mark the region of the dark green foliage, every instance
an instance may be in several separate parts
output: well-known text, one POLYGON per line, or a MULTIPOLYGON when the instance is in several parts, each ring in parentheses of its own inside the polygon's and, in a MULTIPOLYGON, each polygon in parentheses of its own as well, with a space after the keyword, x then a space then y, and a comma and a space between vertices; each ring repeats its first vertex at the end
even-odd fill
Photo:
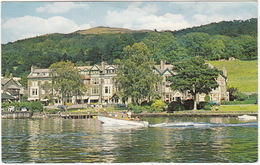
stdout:
POLYGON ((150 106, 152 104, 149 105, 148 101, 143 101, 143 103, 142 101, 140 105, 143 106, 150 106))
POLYGON ((248 96, 245 94, 238 91, 238 88, 231 87, 226 90, 229 92, 230 101, 237 101, 252 100, 256 100, 257 98, 257 94, 251 95, 253 96, 248 96))
POLYGON ((237 91, 236 91, 232 94, 235 98, 235 100, 242 101, 243 101, 247 98, 249 97, 247 95, 237 91))
POLYGON ((238 88, 232 87, 231 87, 227 89, 227 92, 229 92, 229 99, 230 101, 234 101, 236 97, 232 94, 238 91, 238 88))
POLYGON ((86 86, 84 84, 80 74, 76 68, 75 68, 73 63, 69 61, 66 62, 62 61, 61 62, 55 63, 50 66, 50 73, 52 80, 51 86, 58 94, 61 98, 63 105, 67 104, 66 103, 66 99, 70 98, 73 96, 82 96, 86 90, 86 86))
POLYGON ((154 98, 156 94, 155 92, 155 85, 162 79, 152 71, 152 66, 154 66, 154 62, 152 61, 151 56, 146 45, 142 42, 133 44, 135 45, 128 46, 124 49, 124 53, 125 59, 117 61, 118 66, 118 71, 117 76, 115 79, 117 83, 117 86, 122 97, 131 97, 132 101, 139 105, 143 100, 148 99, 154 98))
POLYGON ((62 34, 51 34, 17 41, 12 43, 2 44, 2 72, 7 74, 11 73, 15 76, 27 76, 32 65, 36 65, 40 68, 47 68, 53 63, 61 61, 72 61, 78 65, 82 65, 89 61, 92 64, 100 63, 102 60, 107 61, 110 65, 116 59, 123 59, 123 50, 126 46, 143 41, 146 43, 151 54, 157 64, 161 59, 165 59, 168 63, 179 61, 189 57, 201 56, 209 60, 227 59, 231 57, 244 60, 250 60, 257 59, 257 18, 244 21, 226 21, 172 32, 141 32, 102 34, 82 34, 78 33, 62 34))
POLYGON ((174 111, 181 111, 185 110, 185 108, 181 102, 178 102, 175 101, 171 102, 168 106, 167 111, 168 113, 172 113, 174 111))
POLYGON ((209 110, 211 110, 211 104, 208 102, 200 102, 198 105, 198 109, 209 110))
POLYGON ((192 32, 202 32, 207 33, 211 35, 218 35, 216 34, 224 35, 232 37, 236 37, 242 35, 250 35, 256 37, 257 35, 257 18, 253 18, 248 20, 243 21, 239 20, 229 21, 224 21, 217 23, 212 23, 207 25, 203 25, 198 27, 189 28, 173 32, 174 36, 179 37, 180 37, 183 35, 185 35, 192 32))
POLYGON ((199 57, 194 57, 189 59, 188 59, 178 63, 175 63, 174 66, 173 70, 176 74, 170 80, 172 84, 171 83, 171 88, 174 90, 183 91, 181 92, 189 91, 193 97, 194 101, 194 110, 196 110, 196 101, 195 99, 197 94, 199 94, 203 93, 207 94, 213 90, 211 89, 215 89, 219 86, 216 80, 220 72, 215 68, 209 68, 209 66, 205 64, 203 58, 199 57))
POLYGON ((183 106, 184 106, 186 110, 190 110, 194 109, 194 100, 185 100, 183 104, 183 106))

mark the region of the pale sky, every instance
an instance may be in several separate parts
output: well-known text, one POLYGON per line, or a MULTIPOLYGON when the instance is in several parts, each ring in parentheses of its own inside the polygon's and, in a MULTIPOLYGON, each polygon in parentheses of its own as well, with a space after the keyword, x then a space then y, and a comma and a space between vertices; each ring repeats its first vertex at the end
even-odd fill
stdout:
POLYGON ((163 30, 179 30, 185 28, 202 25, 214 22, 237 20, 244 20, 258 17, 258 12, 257 2, 1 2, 1 17, 2 43, 12 42, 21 39, 28 38, 50 33, 70 33, 79 30, 100 26, 127 28, 134 30, 147 29, 152 30, 157 29, 158 31, 163 30))

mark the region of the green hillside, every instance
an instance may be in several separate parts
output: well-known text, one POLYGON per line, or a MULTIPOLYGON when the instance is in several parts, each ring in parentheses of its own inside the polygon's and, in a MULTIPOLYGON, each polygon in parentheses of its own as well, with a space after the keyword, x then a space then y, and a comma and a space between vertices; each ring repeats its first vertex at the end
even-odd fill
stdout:
POLYGON ((30 73, 31 66, 34 65, 40 68, 47 68, 52 64, 61 61, 71 61, 78 66, 84 65, 87 63, 96 64, 106 60, 109 64, 113 64, 114 60, 126 58, 123 52, 124 48, 135 43, 144 42, 148 48, 155 62, 159 64, 161 59, 165 59, 169 63, 173 63, 190 57, 201 56, 207 60, 227 59, 231 57, 242 60, 257 60, 257 39, 256 35, 257 23, 257 18, 244 21, 224 21, 178 31, 163 31, 159 32, 155 29, 154 31, 142 30, 133 30, 121 28, 99 27, 82 30, 67 34, 63 34, 57 33, 44 35, 12 42, 6 44, 2 44, 1 51, 2 73, 4 77, 10 73, 14 76, 25 77, 30 73))
POLYGON ((228 82, 228 87, 237 87, 240 92, 257 92, 258 78, 258 68, 257 64, 258 64, 257 60, 249 61, 245 61, 236 60, 232 61, 210 61, 208 62, 222 70, 222 66, 225 65, 227 70, 228 82))

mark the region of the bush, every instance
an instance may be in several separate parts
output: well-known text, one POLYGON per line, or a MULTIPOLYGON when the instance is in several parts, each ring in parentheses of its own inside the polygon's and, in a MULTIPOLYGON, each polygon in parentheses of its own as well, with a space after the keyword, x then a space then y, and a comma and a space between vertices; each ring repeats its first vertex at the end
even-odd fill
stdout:
POLYGON ((52 109, 44 109, 44 112, 47 113, 51 114, 55 114, 59 111, 58 110, 52 109))
POLYGON ((179 102, 174 101, 172 102, 168 105, 167 111, 168 113, 172 113, 174 111, 181 111, 185 110, 184 106, 179 102))
POLYGON ((211 110, 211 104, 208 102, 200 102, 198 105, 198 109, 209 110, 211 110))
POLYGON ((154 103, 151 104, 151 109, 154 111, 160 111, 160 112, 164 110, 166 105, 162 100, 154 100, 154 103))
POLYGON ((249 97, 247 95, 237 91, 233 93, 233 97, 234 96, 236 100, 243 101, 247 98, 249 97))
POLYGON ((258 98, 258 94, 253 94, 249 96, 248 100, 257 100, 258 98))
POLYGON ((141 106, 148 106, 149 105, 147 101, 143 101, 141 104, 141 106))
POLYGON ((31 110, 34 112, 42 112, 43 111, 43 107, 41 103, 39 102, 32 102, 31 105, 31 110))
POLYGON ((35 112, 41 112, 43 111, 43 107, 41 103, 39 102, 12 102, 14 103, 10 103, 3 105, 6 106, 14 106, 18 109, 20 110, 22 107, 25 107, 29 110, 35 112))
POLYGON ((187 110, 191 110, 194 109, 194 100, 185 100, 183 104, 185 109, 187 110))

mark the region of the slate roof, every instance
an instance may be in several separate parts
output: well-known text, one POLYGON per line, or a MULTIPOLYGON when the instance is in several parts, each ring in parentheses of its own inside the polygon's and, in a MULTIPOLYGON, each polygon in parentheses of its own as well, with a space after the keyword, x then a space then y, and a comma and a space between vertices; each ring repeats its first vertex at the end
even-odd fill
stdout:
POLYGON ((16 98, 12 97, 12 96, 5 93, 1 93, 1 99, 5 100, 9 99, 10 100, 18 100, 16 98))

